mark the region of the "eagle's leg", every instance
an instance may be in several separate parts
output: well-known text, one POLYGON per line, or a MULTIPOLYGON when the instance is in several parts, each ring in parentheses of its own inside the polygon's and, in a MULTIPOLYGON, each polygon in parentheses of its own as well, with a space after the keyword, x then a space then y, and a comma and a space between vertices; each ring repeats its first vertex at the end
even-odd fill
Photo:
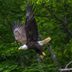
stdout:
POLYGON ((41 45, 38 44, 40 43, 35 42, 33 46, 35 46, 33 48, 38 54, 40 58, 41 59, 45 58, 43 57, 47 55, 43 52, 43 49, 41 45))
POLYGON ((45 56, 46 56, 45 52, 41 52, 44 54, 37 54, 37 60, 38 62, 42 62, 45 56))

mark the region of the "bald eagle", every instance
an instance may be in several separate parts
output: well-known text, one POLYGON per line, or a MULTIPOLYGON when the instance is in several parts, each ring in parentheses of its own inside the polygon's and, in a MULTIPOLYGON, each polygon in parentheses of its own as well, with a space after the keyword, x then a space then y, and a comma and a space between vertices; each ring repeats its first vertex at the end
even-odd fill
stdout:
MULTIPOLYGON (((42 59, 45 54, 42 49, 42 45, 41 47, 42 43, 39 41, 38 43, 38 29, 34 15, 32 8, 32 6, 28 5, 27 7, 26 14, 26 18, 25 25, 24 25, 19 22, 15 22, 13 27, 13 31, 16 42, 17 41, 23 45, 24 46, 19 47, 22 48, 29 49, 33 49, 39 54, 42 59)), ((45 41, 47 41, 46 39, 45 41)))

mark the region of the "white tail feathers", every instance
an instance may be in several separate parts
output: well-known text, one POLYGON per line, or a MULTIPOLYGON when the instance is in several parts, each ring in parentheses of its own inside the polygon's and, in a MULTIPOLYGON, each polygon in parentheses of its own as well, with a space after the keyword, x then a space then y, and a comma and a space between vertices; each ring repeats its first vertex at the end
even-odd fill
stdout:
POLYGON ((42 46, 45 44, 46 44, 51 41, 51 38, 49 37, 45 38, 44 40, 40 41, 37 42, 42 46))

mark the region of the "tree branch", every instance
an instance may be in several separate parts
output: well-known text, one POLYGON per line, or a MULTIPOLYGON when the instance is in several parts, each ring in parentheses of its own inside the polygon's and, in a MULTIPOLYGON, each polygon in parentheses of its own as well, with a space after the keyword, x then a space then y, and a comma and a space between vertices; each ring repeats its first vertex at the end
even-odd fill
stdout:
POLYGON ((72 71, 72 68, 67 68, 63 69, 60 69, 58 70, 62 72, 63 71, 72 71))
POLYGON ((72 68, 67 68, 72 62, 71 60, 65 67, 64 69, 60 69, 58 70, 62 72, 63 71, 71 71, 72 69, 72 68))

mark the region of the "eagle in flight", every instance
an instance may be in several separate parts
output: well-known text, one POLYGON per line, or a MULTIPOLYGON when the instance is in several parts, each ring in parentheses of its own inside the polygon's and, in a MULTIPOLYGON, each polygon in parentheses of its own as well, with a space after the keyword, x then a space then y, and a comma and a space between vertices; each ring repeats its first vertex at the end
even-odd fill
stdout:
POLYGON ((16 41, 22 44, 23 46, 20 47, 20 50, 22 48, 29 49, 33 49, 39 54, 42 59, 44 55, 45 57, 45 54, 42 49, 42 43, 43 43, 47 42, 51 39, 47 38, 43 41, 38 41, 38 29, 34 15, 32 8, 32 6, 28 5, 26 11, 26 18, 25 25, 24 25, 19 22, 15 22, 13 26, 13 30, 14 36, 16 41))

